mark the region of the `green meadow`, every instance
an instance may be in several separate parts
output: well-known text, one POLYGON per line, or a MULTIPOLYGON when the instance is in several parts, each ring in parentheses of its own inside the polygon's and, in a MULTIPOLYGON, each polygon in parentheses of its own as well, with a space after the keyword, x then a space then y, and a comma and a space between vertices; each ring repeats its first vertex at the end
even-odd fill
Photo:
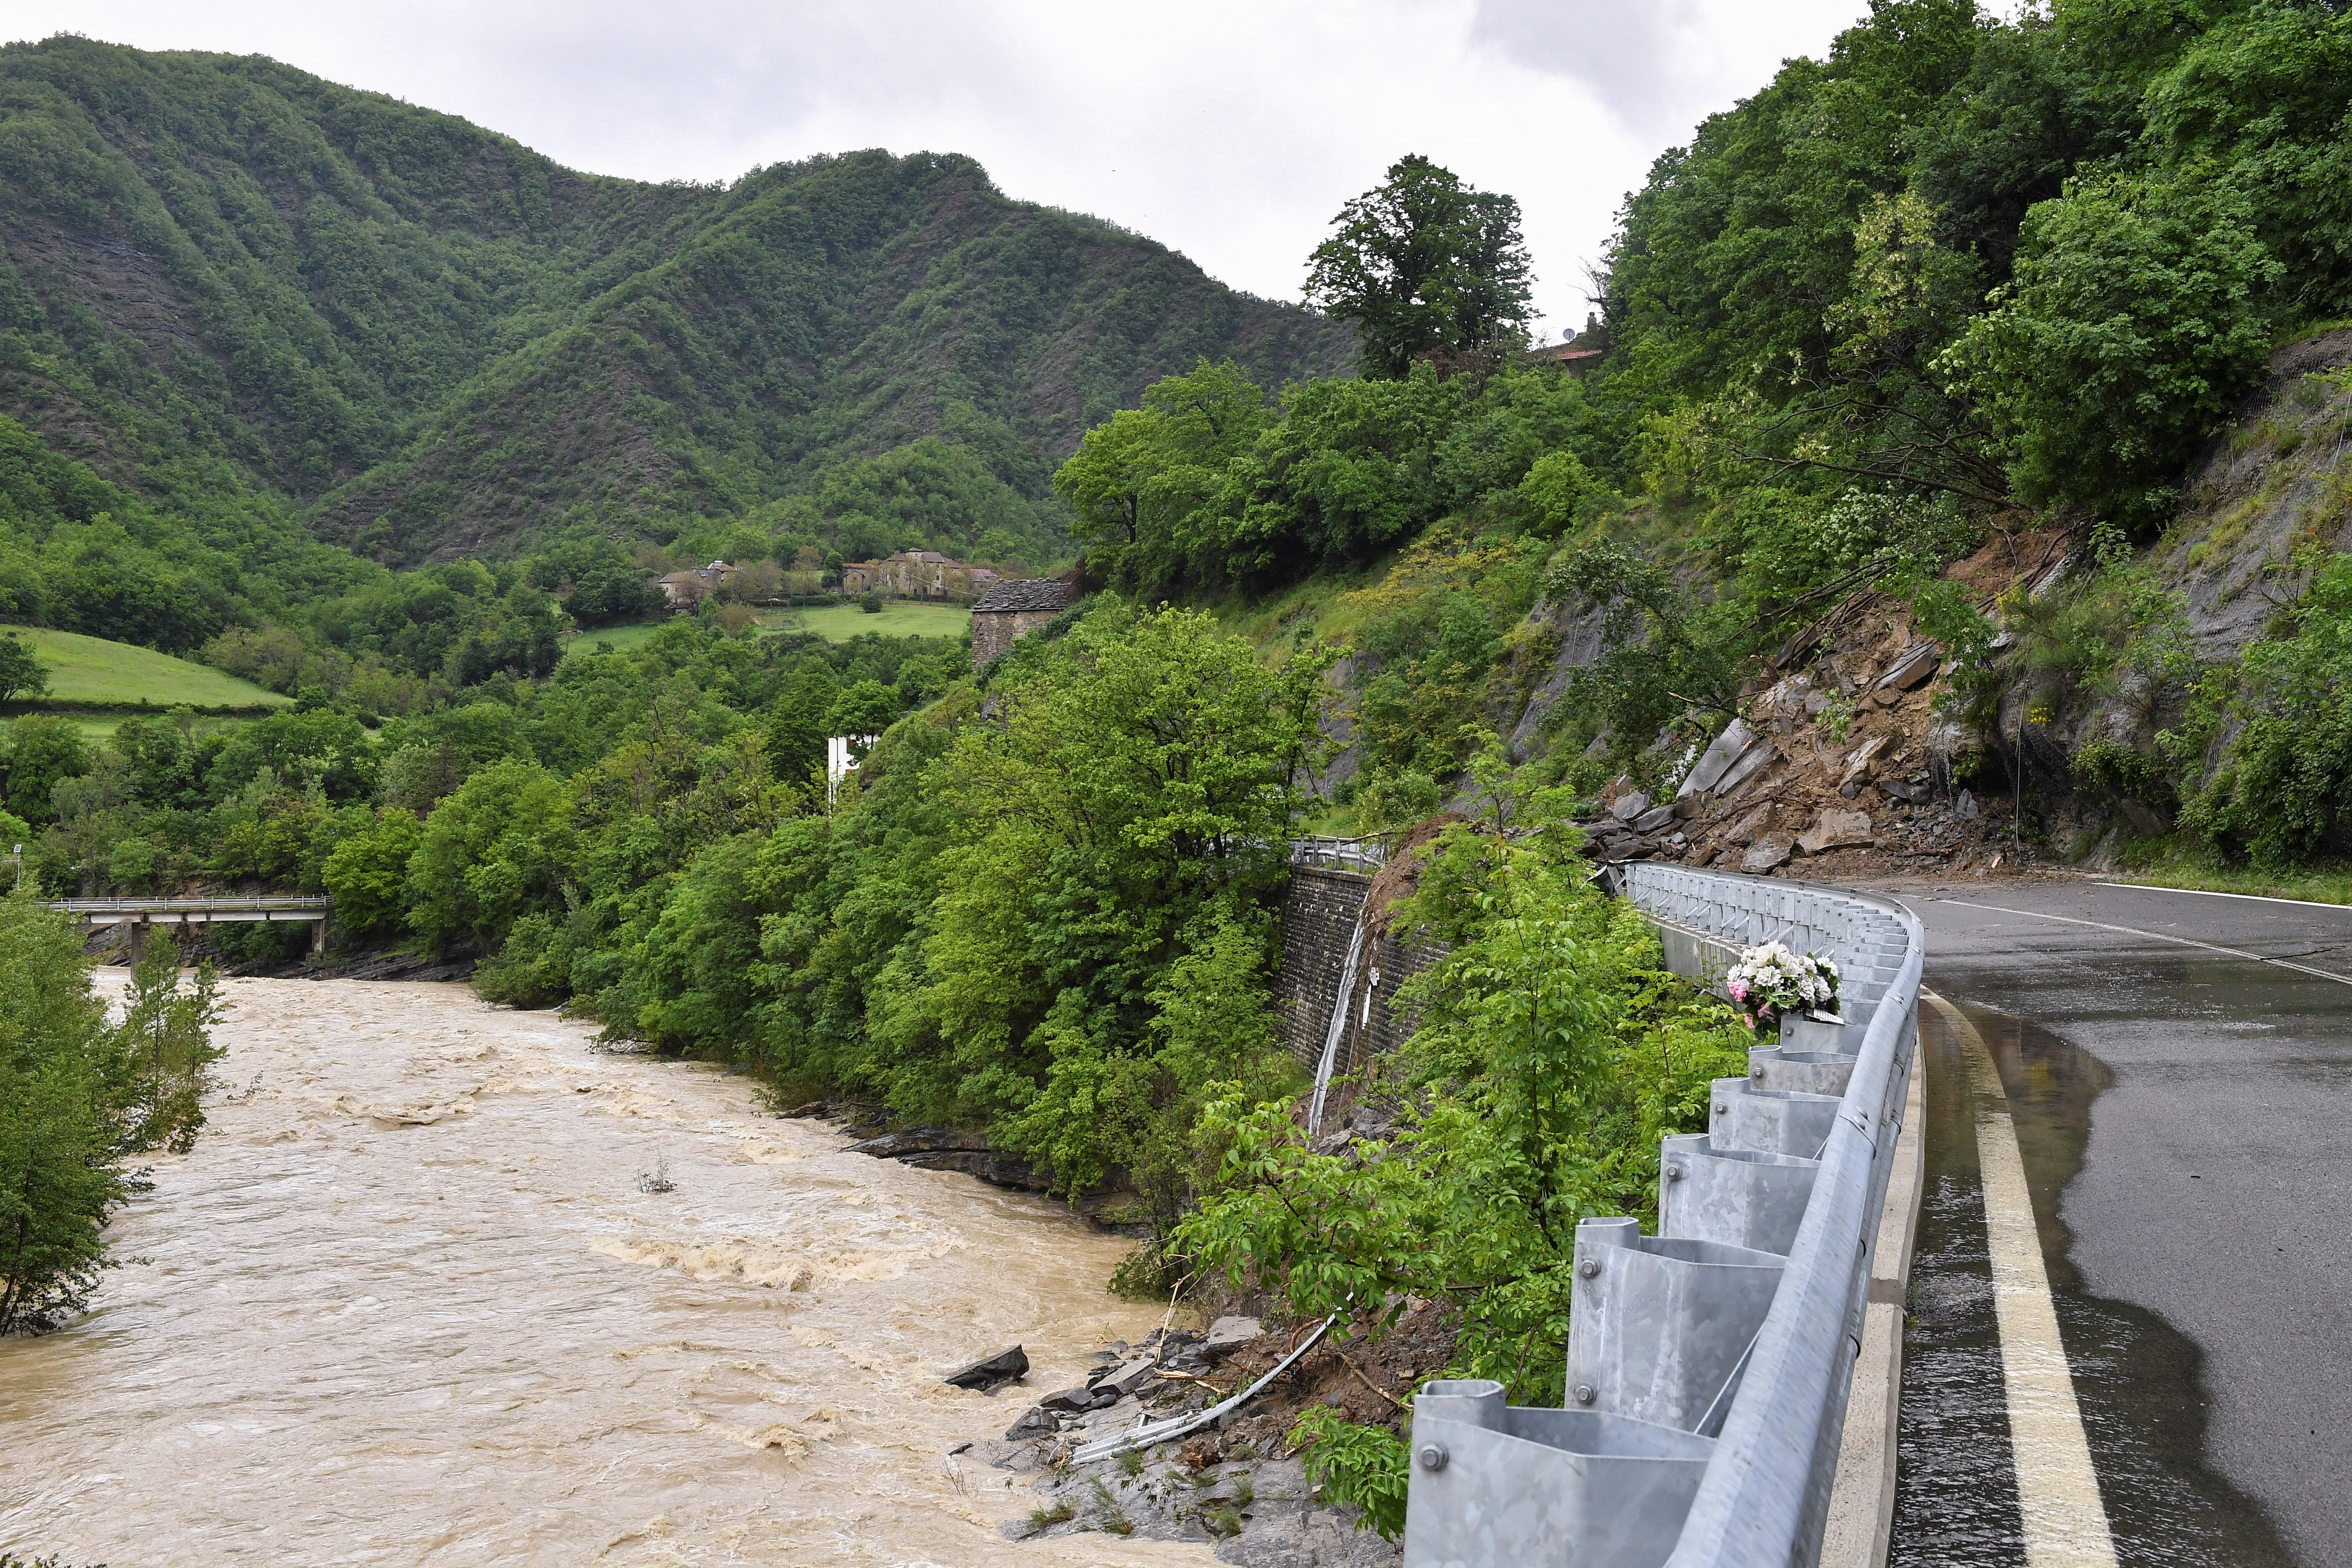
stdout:
POLYGON ((47 672, 50 690, 38 705, 55 709, 97 706, 121 707, 145 702, 163 709, 184 705, 199 709, 262 709, 291 706, 290 699, 220 670, 133 645, 47 628, 0 626, 0 635, 14 635, 28 646, 47 672))
POLYGON ((868 632, 895 637, 961 637, 969 628, 971 615, 968 607, 923 602, 886 600, 879 613, 866 613, 855 604, 765 612, 759 619, 762 629, 781 632, 794 630, 811 632, 836 643, 868 632))

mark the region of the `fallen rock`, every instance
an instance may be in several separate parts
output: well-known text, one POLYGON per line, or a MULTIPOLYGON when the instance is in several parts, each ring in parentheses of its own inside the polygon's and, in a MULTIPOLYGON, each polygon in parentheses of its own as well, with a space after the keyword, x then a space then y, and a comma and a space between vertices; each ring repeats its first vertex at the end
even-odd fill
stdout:
POLYGON ((1839 782, 1841 787, 1846 784, 1858 783, 1866 777, 1872 765, 1893 737, 1879 734, 1870 739, 1848 756, 1842 770, 1839 782))
POLYGON ((1651 809, 1651 799, 1645 793, 1636 790, 1619 796, 1610 808, 1611 815, 1619 822, 1629 823, 1651 809))
POLYGON ((967 1174, 993 1185, 1029 1192, 1044 1192, 1051 1190, 1052 1177, 1012 1157, 983 1151, 962 1149, 919 1152, 901 1157, 901 1163, 913 1168, 952 1171, 967 1174))
POLYGON ((917 1127, 878 1136, 851 1145, 845 1152, 886 1159, 899 1159, 910 1154, 951 1151, 985 1152, 987 1141, 983 1135, 935 1127, 917 1127))
POLYGON ((1964 788, 1957 795, 1952 809, 1952 816, 1959 821, 1974 821, 1980 816, 1979 808, 1971 792, 1964 788))
POLYGON ((1119 1393, 1106 1386, 1098 1388, 1079 1386, 1057 1391, 1040 1400, 1037 1409, 1045 1411, 1079 1414, 1116 1403, 1119 1393))
POLYGON ((1138 1394, 1158 1381, 1156 1358, 1147 1355, 1132 1360, 1119 1366, 1094 1385, 1097 1396, 1106 1390, 1112 1391, 1118 1395, 1138 1394))
POLYGON ((1025 1375, 1031 1365, 1023 1346, 1016 1345, 995 1355, 975 1363, 948 1376, 945 1380, 950 1386, 984 1391, 1025 1375))
POLYGON ((1716 788, 1727 770, 1749 749, 1757 737, 1742 720, 1735 719, 1708 746, 1677 792, 1677 797, 1702 795, 1716 788))
POLYGON ((1766 767, 1777 755, 1776 750, 1769 742, 1761 741, 1748 749, 1723 776, 1716 790, 1719 795, 1729 796, 1766 767))
POLYGON ((1768 873, 1787 862, 1792 853, 1790 844, 1787 839, 1767 838, 1757 843, 1747 851, 1740 863, 1740 871, 1752 875, 1760 875, 1768 873))
POLYGON ((1797 838, 1796 847, 1809 855, 1818 855, 1831 848, 1870 844, 1873 834, 1871 819, 1866 812, 1825 810, 1813 826, 1797 838))
POLYGON ((1220 1317, 1213 1321, 1202 1348, 1212 1360, 1221 1360, 1245 1346, 1263 1331, 1259 1318, 1235 1315, 1220 1317))
POLYGON ((1907 691, 1915 689, 1932 678, 1940 664, 1940 654, 1933 643, 1926 643, 1909 649, 1900 656, 1876 683, 1876 689, 1882 691, 1907 691))
POLYGON ((1742 846, 1751 845, 1768 827, 1773 808, 1772 803, 1767 802, 1757 806, 1738 820, 1725 835, 1727 841, 1742 846))
POLYGON ((1675 820, 1675 808, 1671 804, 1654 807, 1633 819, 1631 825, 1635 832, 1646 835, 1659 831, 1675 820))
POLYGON ((1055 1435, 1059 1429, 1059 1425, 1054 1415, 1040 1405, 1026 1411, 1006 1432, 1006 1440, 1013 1442, 1055 1435))

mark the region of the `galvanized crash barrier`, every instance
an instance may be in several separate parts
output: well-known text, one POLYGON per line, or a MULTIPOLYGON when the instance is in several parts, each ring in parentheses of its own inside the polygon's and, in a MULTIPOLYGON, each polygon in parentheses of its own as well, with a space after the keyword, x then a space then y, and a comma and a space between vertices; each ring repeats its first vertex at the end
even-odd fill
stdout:
POLYGON ((1563 1407, 1512 1407, 1496 1382, 1433 1381, 1416 1399, 1404 1560, 1408 1568, 1492 1568, 1540 1563, 1612 1568, 1808 1568, 1818 1560, 1872 1271, 1873 1250, 1913 1066, 1924 940, 1918 919, 1895 902, 1834 889, 1638 863, 1616 868, 1620 890, 1658 925, 1674 970, 1712 983, 1746 947, 1773 939, 1835 959, 1841 972, 1841 1024, 1792 1019, 1777 1046, 1751 1050, 1748 1075, 1714 1082, 1709 1131, 1664 1139, 1658 1237, 1643 1237, 1632 1218, 1588 1219, 1578 1226, 1563 1407))

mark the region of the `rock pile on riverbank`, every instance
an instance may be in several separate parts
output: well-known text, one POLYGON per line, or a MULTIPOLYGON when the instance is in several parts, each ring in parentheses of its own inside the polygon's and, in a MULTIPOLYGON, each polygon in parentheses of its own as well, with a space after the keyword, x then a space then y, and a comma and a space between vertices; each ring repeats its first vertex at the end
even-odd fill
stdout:
POLYGON ((1395 1426, 1402 1396, 1450 1361, 1454 1337, 1450 1317, 1438 1303, 1414 1303, 1391 1331, 1370 1343, 1360 1320, 1346 1337, 1317 1344, 1251 1401, 1209 1426, 1172 1440, 1079 1465, 1078 1447, 1151 1421, 1206 1409, 1264 1378, 1313 1331, 1313 1322, 1265 1330, 1255 1318, 1221 1318, 1205 1332, 1163 1327, 1135 1345, 1106 1345, 1084 1384, 1045 1394, 983 1452, 996 1467, 1035 1475, 1036 1506, 1004 1529, 1009 1538, 1023 1540, 1097 1531, 1154 1539, 1215 1542, 1220 1561, 1259 1568, 1386 1568, 1399 1560, 1397 1549, 1357 1525, 1357 1510, 1322 1505, 1287 1437, 1302 1412, 1317 1404, 1335 1406, 1352 1422, 1395 1426))

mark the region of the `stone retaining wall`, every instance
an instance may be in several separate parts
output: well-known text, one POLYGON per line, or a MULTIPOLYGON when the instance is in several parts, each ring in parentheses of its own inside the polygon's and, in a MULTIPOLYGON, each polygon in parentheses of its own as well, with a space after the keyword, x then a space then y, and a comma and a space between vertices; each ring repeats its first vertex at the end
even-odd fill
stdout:
MULTIPOLYGON (((1276 989, 1283 1044, 1308 1072, 1315 1071, 1324 1048, 1349 946, 1372 879, 1363 874, 1309 867, 1294 867, 1282 916, 1283 962, 1276 989)), ((1370 940, 1347 1001, 1352 1020, 1343 1036, 1334 1072, 1343 1075, 1370 1057, 1387 1052, 1411 1034, 1416 1019, 1394 1016, 1389 1004, 1401 982, 1444 956, 1444 945, 1400 941, 1393 933, 1370 940)))

